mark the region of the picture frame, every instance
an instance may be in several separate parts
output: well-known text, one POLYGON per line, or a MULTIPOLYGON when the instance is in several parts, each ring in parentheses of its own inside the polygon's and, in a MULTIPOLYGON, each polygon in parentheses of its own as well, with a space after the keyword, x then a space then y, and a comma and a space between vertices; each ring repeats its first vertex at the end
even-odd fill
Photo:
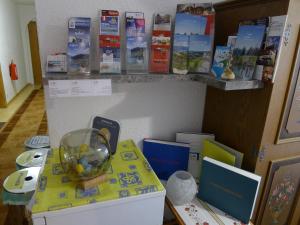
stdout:
POLYGON ((300 95, 300 31, 298 31, 298 35, 296 49, 293 59, 293 66, 290 74, 289 85, 286 92, 285 100, 284 105, 284 109, 281 114, 280 123, 278 130, 277 135, 275 142, 277 144, 300 141, 300 120, 296 119, 300 117, 300 97, 296 97, 300 95))
POLYGON ((300 175, 298 171, 300 170, 300 156, 294 156, 296 157, 285 158, 271 161, 266 182, 265 188, 263 192, 259 213, 257 219, 256 224, 272 224, 281 225, 290 224, 290 219, 295 207, 299 193, 300 175))

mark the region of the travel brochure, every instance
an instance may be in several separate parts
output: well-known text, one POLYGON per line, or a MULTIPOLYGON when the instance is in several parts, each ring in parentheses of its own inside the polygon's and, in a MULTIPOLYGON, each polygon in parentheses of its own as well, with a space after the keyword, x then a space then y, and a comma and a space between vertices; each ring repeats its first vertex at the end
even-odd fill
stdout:
POLYGON ((175 20, 175 24, 173 48, 173 53, 172 68, 174 73, 181 74, 187 74, 188 72, 195 73, 208 73, 210 70, 212 54, 212 48, 214 32, 214 12, 211 4, 202 4, 178 4, 175 20))
POLYGON ((251 80, 254 73, 258 54, 261 48, 266 29, 265 25, 240 25, 237 37, 237 41, 233 51, 232 68, 234 73, 238 79, 245 80, 251 80))
POLYGON ((90 40, 91 22, 91 18, 75 17, 69 19, 68 26, 68 44, 67 48, 68 68, 68 73, 90 73, 90 40))
POLYGON ((209 35, 205 35, 193 34, 194 35, 190 35, 189 39, 188 60, 188 68, 189 72, 202 73, 206 73, 210 70, 211 58, 211 45, 212 45, 211 41, 212 41, 210 36, 209 35))
POLYGON ((214 59, 212 67, 212 71, 211 71, 213 74, 217 79, 221 79, 221 77, 224 72, 224 71, 229 65, 231 57, 231 47, 227 46, 216 46, 215 52, 214 59))
POLYGON ((126 64, 128 73, 146 73, 148 65, 147 58, 147 43, 145 31, 145 23, 144 14, 141 12, 126 12, 125 16, 126 18, 126 64))
POLYGON ((163 73, 169 73, 170 52, 171 36, 171 15, 169 14, 162 13, 158 13, 154 15, 153 26, 151 47, 150 64, 149 66, 150 72, 163 73))
POLYGON ((100 15, 100 25, 99 30, 100 32, 99 37, 100 67, 100 73, 121 73, 121 64, 120 45, 119 16, 119 12, 114 10, 101 10, 100 15))

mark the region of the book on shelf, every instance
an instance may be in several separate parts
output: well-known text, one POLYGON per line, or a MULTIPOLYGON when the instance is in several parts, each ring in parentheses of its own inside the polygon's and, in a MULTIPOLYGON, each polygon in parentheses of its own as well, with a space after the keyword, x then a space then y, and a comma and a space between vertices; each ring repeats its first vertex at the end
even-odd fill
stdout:
POLYGON ((68 42, 67 51, 68 65, 67 69, 68 73, 90 73, 90 50, 91 22, 91 18, 77 17, 71 17, 68 22, 68 42))
POLYGON ((217 79, 221 79, 221 77, 224 72, 224 71, 229 65, 231 58, 231 47, 227 46, 216 46, 215 51, 215 53, 212 68, 211 72, 217 79))
POLYGON ((255 70, 256 65, 257 57, 262 46, 265 33, 266 25, 240 25, 238 31, 236 44, 233 50, 232 64, 232 68, 234 73, 238 79, 245 80, 249 80, 253 79, 253 75, 255 70))
POLYGON ((214 10, 211 3, 199 3, 195 4, 178 4, 175 19, 174 39, 173 46, 172 69, 174 73, 181 74, 187 74, 188 72, 203 73, 207 73, 210 71, 212 55, 212 48, 214 33, 214 10))
POLYGON ((203 148, 203 141, 207 139, 210 140, 214 140, 215 138, 214 134, 196 133, 183 132, 179 132, 177 133, 176 134, 176 142, 186 143, 190 145, 189 159, 188 164, 188 171, 192 174, 196 181, 199 181, 200 176, 201 164, 201 155, 203 148))
POLYGON ((169 73, 170 56, 171 36, 171 16, 170 14, 162 13, 156 13, 154 16, 152 35, 151 47, 150 64, 150 69, 149 67, 150 72, 163 73, 169 73))
POLYGON ((159 179, 166 180, 175 172, 179 170, 183 170, 187 171, 188 169, 189 152, 190 148, 189 144, 183 143, 172 142, 150 139, 143 139, 143 153, 147 159, 155 173, 156 173, 159 179))
POLYGON ((235 162, 234 166, 238 168, 241 168, 243 160, 244 154, 228 146, 214 140, 210 139, 206 140, 215 146, 221 148, 231 154, 235 156, 235 162))
POLYGON ((227 164, 234 166, 236 165, 236 155, 231 152, 227 151, 229 150, 223 146, 220 146, 220 143, 217 144, 217 142, 210 140, 204 140, 203 144, 202 159, 205 157, 209 157, 227 164))
POLYGON ((126 69, 128 73, 133 73, 137 74, 142 73, 146 73, 148 69, 148 58, 147 43, 145 29, 145 24, 144 13, 140 12, 125 12, 126 28, 126 69))
POLYGON ((184 222, 187 224, 210 225, 246 225, 246 224, 235 218, 226 213, 211 205, 197 198, 194 198, 191 202, 183 205, 175 206, 174 207, 176 211, 184 222))
POLYGON ((198 197, 202 200, 238 219, 247 224, 249 222, 253 212, 259 188, 261 177, 255 174, 249 172, 221 162, 205 156, 202 163, 202 172, 199 185, 198 197))
POLYGON ((100 10, 99 27, 99 42, 100 64, 100 73, 113 73, 111 74, 117 73, 117 74, 121 73, 121 66, 120 43, 120 30, 119 26, 120 22, 119 12, 115 10, 100 10))

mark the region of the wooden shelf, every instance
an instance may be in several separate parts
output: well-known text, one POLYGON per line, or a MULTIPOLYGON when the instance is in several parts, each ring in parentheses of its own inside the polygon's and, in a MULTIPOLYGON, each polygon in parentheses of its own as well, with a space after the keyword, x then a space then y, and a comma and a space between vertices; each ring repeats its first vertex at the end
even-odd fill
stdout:
POLYGON ((219 89, 227 91, 234 90, 239 90, 254 89, 263 88, 263 82, 258 80, 245 81, 241 80, 231 80, 233 81, 219 80, 215 79, 214 77, 208 74, 190 74, 186 75, 170 74, 130 74, 112 75, 108 75, 96 73, 92 73, 88 75, 84 74, 72 74, 72 75, 64 73, 47 73, 43 79, 44 84, 47 85, 49 80, 69 80, 92 79, 112 79, 112 82, 117 83, 143 83, 148 82, 171 81, 191 81, 200 82, 219 89))

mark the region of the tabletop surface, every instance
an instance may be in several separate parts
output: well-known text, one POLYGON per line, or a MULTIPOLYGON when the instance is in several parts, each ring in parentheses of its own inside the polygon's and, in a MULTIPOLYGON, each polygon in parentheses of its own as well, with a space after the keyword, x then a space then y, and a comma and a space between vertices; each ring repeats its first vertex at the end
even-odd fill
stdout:
MULTIPOLYGON (((166 197, 166 203, 174 215, 177 221, 181 225, 246 225, 218 209, 196 198, 191 202, 184 205, 178 206, 173 205, 171 201, 166 197)), ((249 225, 253 225, 250 221, 249 225)))
POLYGON ((164 187, 160 182, 142 153, 132 140, 119 142, 116 154, 113 157, 110 168, 107 173, 108 177, 108 181, 95 187, 84 191, 78 187, 76 183, 72 182, 64 172, 59 161, 59 153, 58 149, 54 149, 49 152, 43 172, 40 176, 35 197, 35 202, 32 208, 32 213, 38 213, 56 210, 100 202, 145 194, 152 192, 157 192, 164 191, 164 187))

